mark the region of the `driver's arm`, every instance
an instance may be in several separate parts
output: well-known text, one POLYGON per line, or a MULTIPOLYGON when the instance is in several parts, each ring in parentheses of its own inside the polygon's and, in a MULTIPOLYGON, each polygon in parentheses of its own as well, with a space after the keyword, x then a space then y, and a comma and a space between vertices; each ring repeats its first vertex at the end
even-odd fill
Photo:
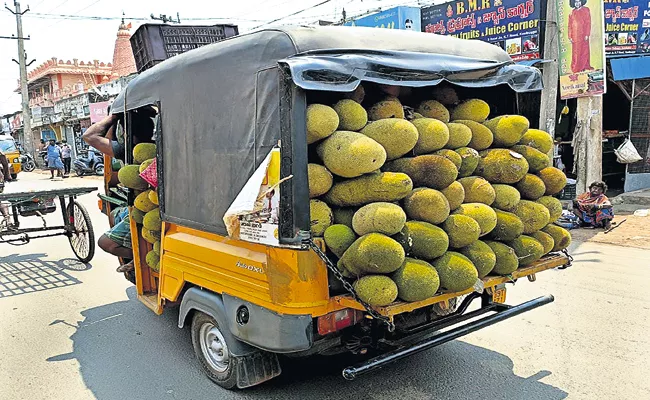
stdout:
POLYGON ((118 116, 113 114, 105 118, 101 121, 88 128, 81 138, 90 146, 95 148, 105 154, 111 157, 114 157, 113 147, 110 139, 106 138, 105 136, 108 131, 114 124, 118 120, 118 116))

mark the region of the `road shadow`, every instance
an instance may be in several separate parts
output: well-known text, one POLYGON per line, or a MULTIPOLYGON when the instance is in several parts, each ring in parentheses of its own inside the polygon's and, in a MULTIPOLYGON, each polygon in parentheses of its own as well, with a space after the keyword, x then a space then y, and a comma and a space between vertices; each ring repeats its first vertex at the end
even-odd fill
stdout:
POLYGON ((189 330, 177 328, 178 311, 174 309, 168 310, 161 316, 157 316, 135 299, 134 289, 130 288, 127 293, 131 299, 85 310, 82 321, 54 321, 48 329, 61 329, 60 324, 75 326, 77 331, 71 336, 74 351, 49 358, 49 362, 63 362, 74 359, 78 362, 81 376, 86 386, 98 400, 122 400, 126 398, 143 400, 176 399, 345 399, 484 399, 535 399, 546 400, 565 399, 567 392, 539 381, 551 372, 542 371, 530 377, 520 377, 513 373, 513 362, 505 355, 460 341, 456 341, 409 358, 348 383, 341 377, 341 370, 355 361, 349 357, 296 359, 282 359, 283 371, 281 376, 262 385, 240 391, 226 391, 212 383, 203 373, 193 354, 189 330))

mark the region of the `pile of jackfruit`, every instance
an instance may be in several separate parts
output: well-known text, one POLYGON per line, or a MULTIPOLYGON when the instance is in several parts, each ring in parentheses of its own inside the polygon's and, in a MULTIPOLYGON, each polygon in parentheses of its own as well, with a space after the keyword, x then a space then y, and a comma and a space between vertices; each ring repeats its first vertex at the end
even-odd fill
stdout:
POLYGON ((572 240, 569 232, 554 223, 562 214, 561 202, 554 197, 566 185, 566 177, 562 171, 553 167, 548 156, 553 144, 550 134, 530 127, 529 121, 521 115, 492 116, 489 104, 479 99, 458 100, 452 87, 432 93, 430 99, 406 108, 397 96, 389 96, 364 108, 360 96, 349 96, 333 104, 310 104, 307 109, 307 139, 311 156, 308 168, 312 236, 323 238, 328 252, 343 275, 352 281, 360 298, 373 306, 385 306, 397 300, 411 302, 424 300, 442 292, 458 292, 481 286, 479 280, 489 275, 507 275, 542 258, 546 254, 566 249, 572 240))
POLYGON ((118 172, 118 180, 124 186, 135 191, 136 195, 133 206, 130 210, 130 218, 134 220, 141 230, 141 236, 154 247, 146 254, 145 261, 153 271, 159 271, 160 251, 160 242, 162 225, 158 203, 158 196, 157 189, 152 189, 148 183, 139 176, 154 160, 156 156, 156 145, 151 143, 140 143, 133 147, 133 158, 134 164, 124 165, 118 172))

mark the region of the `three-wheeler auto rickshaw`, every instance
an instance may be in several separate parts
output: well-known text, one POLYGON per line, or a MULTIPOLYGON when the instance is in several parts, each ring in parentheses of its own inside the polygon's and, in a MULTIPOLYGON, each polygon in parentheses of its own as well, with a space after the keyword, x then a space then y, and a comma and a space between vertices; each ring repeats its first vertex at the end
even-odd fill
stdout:
MULTIPOLYGON (((225 388, 246 388, 273 378, 281 372, 278 355, 301 356, 352 353, 359 354, 359 364, 344 369, 343 376, 349 380, 407 356, 444 343, 553 301, 550 295, 512 306, 505 304, 505 283, 526 277, 532 282, 539 272, 570 263, 568 256, 556 252, 508 276, 489 276, 483 279, 482 288, 453 293, 444 292, 420 302, 400 302, 375 308, 364 305, 310 232, 310 206, 307 171, 306 108, 311 96, 335 96, 354 92, 361 83, 366 89, 386 84, 423 92, 443 83, 491 100, 501 114, 517 111, 517 95, 541 90, 541 74, 537 69, 515 64, 503 50, 492 44, 414 32, 342 27, 293 27, 258 31, 211 44, 171 58, 136 77, 116 99, 110 112, 124 116, 124 136, 127 164, 132 163, 130 118, 142 108, 154 109, 159 204, 162 221, 159 272, 149 267, 144 258, 153 246, 142 238, 137 222, 130 220, 136 273, 127 277, 135 282, 139 299, 157 315, 173 304, 179 307, 178 327, 190 326, 195 353, 209 378, 225 388), (223 215, 279 142, 279 157, 273 157, 264 179, 278 182, 279 206, 277 226, 264 241, 255 242, 229 236, 223 215), (475 299, 481 305, 469 311, 475 299)), ((133 206, 134 195, 115 188, 117 171, 106 167, 106 191, 99 204, 108 215, 118 205, 133 206)))

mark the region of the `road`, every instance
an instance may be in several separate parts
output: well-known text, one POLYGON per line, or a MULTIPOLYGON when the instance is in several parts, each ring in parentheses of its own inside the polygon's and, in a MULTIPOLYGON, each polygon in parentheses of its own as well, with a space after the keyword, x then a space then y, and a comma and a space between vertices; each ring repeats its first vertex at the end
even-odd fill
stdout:
MULTIPOLYGON (((175 310, 158 317, 136 300, 134 288, 115 271, 117 261, 99 250, 90 265, 77 263, 65 238, 52 238, 32 242, 19 248, 0 243, 0 400, 76 399, 122 400, 205 399, 449 399, 650 399, 650 383, 646 373, 650 350, 650 301, 646 293, 650 275, 650 250, 612 246, 598 243, 574 243, 572 250, 575 260, 572 268, 541 273, 535 283, 520 281, 508 290, 508 302, 512 304, 550 293, 556 296, 554 303, 423 353, 352 382, 343 381, 339 371, 353 361, 349 358, 284 361, 281 377, 249 390, 229 392, 221 389, 205 378, 194 358, 188 330, 177 329, 175 310)), ((71 178, 63 182, 49 182, 43 174, 21 174, 19 182, 8 184, 8 190, 22 190, 35 185, 100 185, 100 180, 71 178)), ((99 213, 95 193, 79 198, 92 215, 97 236, 107 228, 106 219, 99 213)), ((59 214, 50 214, 47 221, 58 222, 59 214)))

